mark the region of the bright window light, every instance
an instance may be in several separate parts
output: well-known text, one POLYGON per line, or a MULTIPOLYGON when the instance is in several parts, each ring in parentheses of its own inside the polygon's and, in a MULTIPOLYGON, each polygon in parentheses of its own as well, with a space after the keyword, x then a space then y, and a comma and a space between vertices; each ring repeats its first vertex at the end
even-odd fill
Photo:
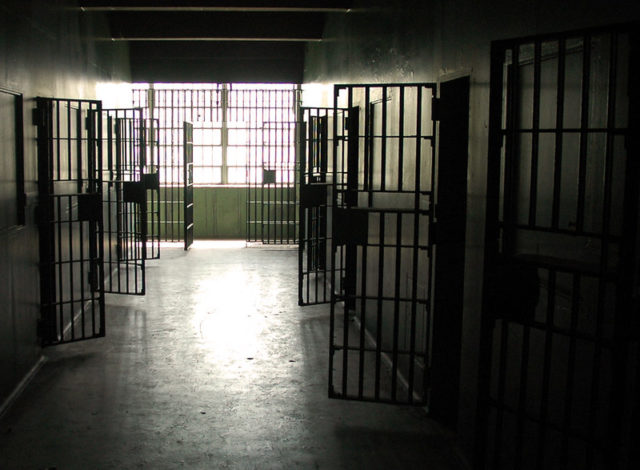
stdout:
POLYGON ((182 128, 185 120, 193 124, 194 184, 199 186, 218 185, 242 185, 260 183, 264 170, 275 170, 277 183, 294 182, 295 158, 295 125, 300 88, 294 84, 224 84, 220 83, 198 84, 175 84, 155 83, 151 84, 136 84, 132 90, 132 102, 134 107, 142 107, 148 119, 153 118, 159 154, 158 161, 160 181, 163 186, 181 185, 183 180, 182 170, 183 150, 182 128))

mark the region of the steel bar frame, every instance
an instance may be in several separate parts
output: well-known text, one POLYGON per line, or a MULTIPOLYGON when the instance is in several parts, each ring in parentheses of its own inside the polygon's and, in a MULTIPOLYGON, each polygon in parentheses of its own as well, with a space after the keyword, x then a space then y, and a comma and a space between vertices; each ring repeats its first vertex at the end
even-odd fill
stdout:
POLYGON ((299 102, 299 89, 293 88, 278 90, 231 90, 229 104, 230 120, 239 121, 243 119, 248 120, 249 138, 249 155, 246 167, 247 195, 247 221, 246 238, 248 242, 260 242, 264 244, 298 244, 299 184, 298 163, 296 143, 298 136, 297 125, 299 102))
POLYGON ((223 85, 214 83, 203 87, 185 88, 142 88, 133 90, 133 107, 143 107, 145 119, 149 120, 149 132, 156 137, 157 156, 155 160, 156 170, 159 176, 159 195, 158 208, 161 231, 160 238, 165 241, 176 242, 184 241, 184 160, 183 123, 187 121, 194 124, 194 176, 196 185, 200 174, 209 175, 206 179, 207 183, 223 183, 220 169, 217 180, 215 174, 222 164, 222 151, 221 130, 223 118, 223 105, 224 92, 223 85))
POLYGON ((147 258, 148 205, 147 198, 148 191, 145 185, 146 152, 147 146, 145 140, 145 123, 141 107, 130 109, 105 109, 103 119, 107 161, 103 169, 103 212, 105 248, 105 292, 110 293, 140 295, 145 295, 145 262, 147 258))
POLYGON ((331 298, 330 294, 332 261, 331 256, 331 223, 332 211, 331 202, 332 198, 331 193, 333 173, 331 151, 333 151, 333 119, 344 119, 345 110, 338 110, 338 114, 334 116, 332 108, 309 108, 300 108, 298 150, 300 191, 299 218, 299 242, 298 251, 299 255, 298 282, 299 305, 310 305, 330 302, 331 298))
POLYGON ((41 316, 39 332, 43 346, 79 341, 104 336, 105 326, 103 245, 102 190, 102 116, 101 101, 53 98, 37 98, 33 121, 37 128, 40 260, 41 316))
POLYGON ((169 241, 183 241, 184 207, 183 193, 184 163, 181 122, 190 121, 194 127, 193 152, 194 186, 221 185, 247 186, 247 241, 289 244, 297 242, 298 194, 295 149, 295 124, 299 90, 293 85, 286 87, 259 88, 255 86, 218 83, 190 88, 179 87, 138 89, 133 91, 133 104, 144 108, 146 118, 154 117, 157 123, 150 130, 157 134, 159 143, 158 159, 161 199, 159 205, 163 239, 169 241), (263 183, 263 170, 276 180, 272 183, 263 183))
POLYGON ((638 334, 630 328, 637 286, 637 266, 638 170, 637 149, 638 115, 637 70, 637 26, 621 25, 610 27, 492 42, 491 57, 491 88, 483 314, 480 341, 479 393, 475 465, 477 469, 562 468, 608 469, 631 468, 629 430, 638 425, 627 418, 638 401, 637 364, 630 360, 638 347, 638 334))
POLYGON ((332 276, 330 325, 329 397, 341 399, 415 405, 428 405, 428 381, 431 326, 432 242, 435 147, 436 143, 435 124, 432 108, 437 86, 433 83, 335 85, 334 116, 344 107, 348 110, 345 119, 333 119, 332 244, 332 276))

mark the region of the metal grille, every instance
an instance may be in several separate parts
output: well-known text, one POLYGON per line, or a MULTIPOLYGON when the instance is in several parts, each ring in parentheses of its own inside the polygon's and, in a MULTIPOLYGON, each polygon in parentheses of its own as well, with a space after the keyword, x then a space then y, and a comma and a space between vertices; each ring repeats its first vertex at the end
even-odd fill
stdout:
POLYGON ((268 244, 288 244, 297 243, 298 189, 295 147, 296 122, 263 122, 261 128, 255 128, 253 134, 255 138, 246 168, 248 177, 247 194, 247 241, 256 241, 268 244))
POLYGON ((105 292, 125 294, 145 294, 145 262, 147 251, 147 190, 145 186, 145 121, 142 116, 142 109, 136 109, 116 109, 104 111, 103 122, 106 126, 105 137, 107 163, 104 168, 103 185, 103 211, 105 247, 104 258, 106 272, 105 285, 105 292))
POLYGON ((165 88, 161 89, 147 88, 133 90, 133 106, 144 108, 145 118, 154 120, 154 135, 158 135, 157 170, 159 177, 159 223, 161 227, 161 239, 167 241, 184 241, 184 159, 183 124, 186 120, 194 124, 194 183, 222 184, 222 140, 221 133, 223 117, 222 106, 223 89, 221 84, 211 84, 196 88, 165 88))
POLYGON ((332 271, 332 288, 329 396, 335 398, 395 403, 423 404, 427 402, 427 385, 430 325, 431 246, 429 230, 432 219, 433 164, 435 139, 431 108, 435 84, 386 84, 382 85, 337 85, 335 89, 334 115, 342 108, 348 108, 347 120, 334 119, 332 251, 337 269, 332 271))
POLYGON ((623 27, 496 42, 492 46, 491 94, 487 222, 478 439, 478 468, 571 468, 600 469, 631 468, 621 448, 638 446, 624 437, 629 435, 631 402, 639 396, 629 395, 630 379, 636 375, 630 367, 629 352, 637 347, 637 332, 630 334, 632 297, 637 291, 637 272, 638 163, 627 136, 637 134, 637 91, 631 91, 639 74, 630 75, 630 65, 637 62, 637 39, 623 27))
POLYGON ((38 98, 34 119, 37 129, 38 162, 40 265, 41 312, 40 333, 44 346, 104 336, 105 330, 103 282, 104 278, 103 268, 102 170, 102 114, 100 101, 38 98))
POLYGON ((297 243, 298 192, 296 168, 296 126, 298 99, 298 92, 294 86, 290 86, 286 89, 231 89, 229 97, 229 121, 243 123, 248 134, 246 140, 248 145, 243 154, 245 159, 234 161, 238 165, 244 164, 247 187, 247 241, 254 242, 286 244, 297 243))
MULTIPOLYGON (((331 244, 331 205, 332 161, 330 152, 333 148, 333 121, 334 117, 332 108, 301 108, 299 148, 298 154, 300 175, 299 250, 299 306, 330 302, 331 244)), ((344 110, 338 110, 337 119, 344 119, 344 110)))
POLYGON ((247 239, 251 241, 264 241, 268 243, 294 243, 296 238, 297 200, 295 165, 295 126, 297 99, 297 88, 293 85, 274 85, 258 88, 254 85, 221 84, 182 86, 178 85, 154 86, 133 90, 133 105, 145 108, 145 118, 154 117, 159 125, 155 128, 159 142, 159 176, 161 189, 160 212, 163 239, 173 241, 181 240, 184 232, 184 161, 182 135, 182 122, 187 121, 193 123, 193 170, 194 186, 223 185, 249 186, 247 239))

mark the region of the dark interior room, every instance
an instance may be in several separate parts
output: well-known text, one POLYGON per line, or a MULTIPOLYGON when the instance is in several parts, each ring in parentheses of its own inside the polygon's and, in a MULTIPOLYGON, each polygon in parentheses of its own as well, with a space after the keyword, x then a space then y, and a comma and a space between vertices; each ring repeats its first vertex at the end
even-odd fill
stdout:
POLYGON ((228 468, 233 469, 630 470, 640 468, 640 195, 639 122, 640 3, 628 0, 220 0, 3 0, 0 4, 0 469, 228 468))

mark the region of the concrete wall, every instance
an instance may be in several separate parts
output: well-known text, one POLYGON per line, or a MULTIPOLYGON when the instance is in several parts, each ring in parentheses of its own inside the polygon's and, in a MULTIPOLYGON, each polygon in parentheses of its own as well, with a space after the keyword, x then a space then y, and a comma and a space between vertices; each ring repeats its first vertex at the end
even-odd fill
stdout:
MULTIPOLYGON (((129 79, 127 50, 111 43, 98 44, 90 39, 106 29, 99 15, 93 16, 80 13, 74 1, 52 0, 5 0, 0 5, 0 87, 23 93, 24 109, 25 190, 27 195, 26 224, 14 226, 0 232, 0 359, 0 404, 4 401, 17 384, 34 365, 41 353, 36 327, 39 316, 38 233, 35 216, 37 201, 37 176, 36 129, 30 119, 36 96, 75 98, 106 98, 110 105, 123 104, 120 98, 121 82, 129 79)), ((8 211, 8 207, 2 206, 0 211, 8 211)), ((0 158, 9 158, 4 153, 0 158)))
MULTIPOLYGON (((549 0, 482 1, 472 0, 398 0, 390 2, 356 2, 352 12, 331 15, 325 29, 325 43, 308 45, 305 67, 305 83, 313 84, 441 81, 469 74, 471 80, 470 105, 465 284, 462 347, 460 412, 458 426, 461 442, 469 455, 473 445, 473 428, 477 395, 477 376, 483 260, 489 105, 489 65, 491 41, 496 40, 622 22, 640 18, 637 2, 621 1, 578 1, 556 2, 549 0)), ((330 92, 314 93, 318 99, 305 99, 304 105, 332 105, 330 92)), ((318 92, 316 86, 307 88, 318 92)))

